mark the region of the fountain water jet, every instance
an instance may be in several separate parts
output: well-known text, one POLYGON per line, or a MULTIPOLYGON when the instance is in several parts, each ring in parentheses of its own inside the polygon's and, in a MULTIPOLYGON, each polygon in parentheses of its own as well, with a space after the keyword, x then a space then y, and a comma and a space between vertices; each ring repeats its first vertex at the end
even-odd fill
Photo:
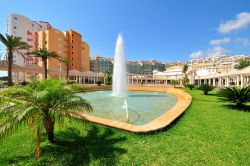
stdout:
POLYGON ((126 98, 124 101, 124 107, 126 114, 126 122, 130 121, 129 120, 128 111, 128 106, 126 98))
POLYGON ((113 75, 112 92, 113 96, 115 96, 122 97, 127 96, 128 87, 127 82, 127 78, 126 63, 124 53, 124 46, 123 39, 121 34, 119 34, 117 39, 115 53, 114 62, 113 75))

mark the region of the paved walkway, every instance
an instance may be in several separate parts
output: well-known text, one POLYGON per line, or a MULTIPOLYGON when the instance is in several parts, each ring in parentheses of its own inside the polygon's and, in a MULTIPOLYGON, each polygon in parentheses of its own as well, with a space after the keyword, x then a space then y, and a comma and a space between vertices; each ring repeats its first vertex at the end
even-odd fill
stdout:
POLYGON ((178 100, 175 106, 170 110, 148 123, 144 125, 135 125, 123 122, 115 121, 117 120, 112 120, 94 116, 83 114, 79 115, 83 118, 89 121, 97 123, 103 125, 121 129, 124 130, 137 133, 142 133, 159 130, 167 126, 182 114, 190 104, 192 100, 192 97, 187 93, 181 90, 173 88, 159 87, 136 86, 131 86, 130 85, 129 90, 133 90, 154 91, 161 91, 170 93, 176 96, 178 100))

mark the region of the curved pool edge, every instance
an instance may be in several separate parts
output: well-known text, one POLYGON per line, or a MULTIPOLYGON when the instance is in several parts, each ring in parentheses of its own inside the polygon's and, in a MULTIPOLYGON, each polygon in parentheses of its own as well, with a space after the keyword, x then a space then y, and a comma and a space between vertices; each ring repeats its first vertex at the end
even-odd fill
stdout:
POLYGON ((144 125, 136 125, 123 122, 121 122, 114 120, 107 119, 95 116, 84 114, 78 114, 80 117, 91 122, 97 123, 103 125, 128 131, 136 133, 143 133, 150 132, 162 129, 169 125, 179 117, 188 107, 191 103, 192 99, 192 96, 186 92, 183 91, 175 88, 163 87, 140 86, 131 86, 130 85, 129 90, 152 91, 160 91, 169 93, 175 95, 177 98, 177 103, 170 110, 165 112, 165 113, 146 124, 144 125))

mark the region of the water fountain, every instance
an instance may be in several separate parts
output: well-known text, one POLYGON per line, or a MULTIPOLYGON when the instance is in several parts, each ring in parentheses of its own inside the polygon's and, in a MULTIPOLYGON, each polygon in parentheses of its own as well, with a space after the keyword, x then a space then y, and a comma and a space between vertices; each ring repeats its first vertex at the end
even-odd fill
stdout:
POLYGON ((113 73, 112 92, 113 96, 119 97, 123 97, 127 96, 127 85, 127 75, 126 66, 126 62, 124 54, 124 46, 123 39, 121 34, 119 34, 117 39, 115 51, 114 62, 113 73))
POLYGON ((128 91, 127 74, 126 67, 126 63, 124 51, 124 44, 123 39, 121 34, 119 34, 116 43, 114 62, 113 74, 112 91, 92 92, 84 93, 79 95, 88 100, 94 108, 93 115, 98 117, 125 122, 136 125, 144 125, 152 121, 156 118, 165 113, 173 107, 174 107, 177 102, 177 98, 172 94, 161 92, 158 88, 157 92, 143 91, 128 91))

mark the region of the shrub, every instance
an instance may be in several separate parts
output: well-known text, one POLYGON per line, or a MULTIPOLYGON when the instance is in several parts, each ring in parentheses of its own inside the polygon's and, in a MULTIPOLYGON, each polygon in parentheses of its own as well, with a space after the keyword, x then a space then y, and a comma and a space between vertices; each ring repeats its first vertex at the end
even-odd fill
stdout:
POLYGON ((143 86, 145 82, 143 79, 141 82, 140 80, 141 85, 143 86))
POLYGON ((244 105, 242 104, 250 101, 250 85, 247 86, 243 87, 226 87, 226 88, 219 91, 218 93, 221 98, 219 98, 223 101, 228 101, 232 103, 235 103, 238 108, 240 108, 244 105))
POLYGON ((191 91, 195 86, 194 84, 189 84, 188 86, 191 91))
POLYGON ((105 84, 106 85, 112 85, 112 72, 108 71, 105 73, 104 79, 105 81, 104 80, 105 84))
POLYGON ((214 88, 214 87, 208 84, 203 84, 199 86, 198 89, 204 92, 204 95, 208 95, 208 92, 213 90, 214 88))
POLYGON ((100 81, 98 81, 96 82, 98 86, 100 86, 102 82, 100 81))
POLYGON ((24 86, 28 84, 28 82, 26 81, 24 81, 20 83, 22 84, 20 85, 24 86))

